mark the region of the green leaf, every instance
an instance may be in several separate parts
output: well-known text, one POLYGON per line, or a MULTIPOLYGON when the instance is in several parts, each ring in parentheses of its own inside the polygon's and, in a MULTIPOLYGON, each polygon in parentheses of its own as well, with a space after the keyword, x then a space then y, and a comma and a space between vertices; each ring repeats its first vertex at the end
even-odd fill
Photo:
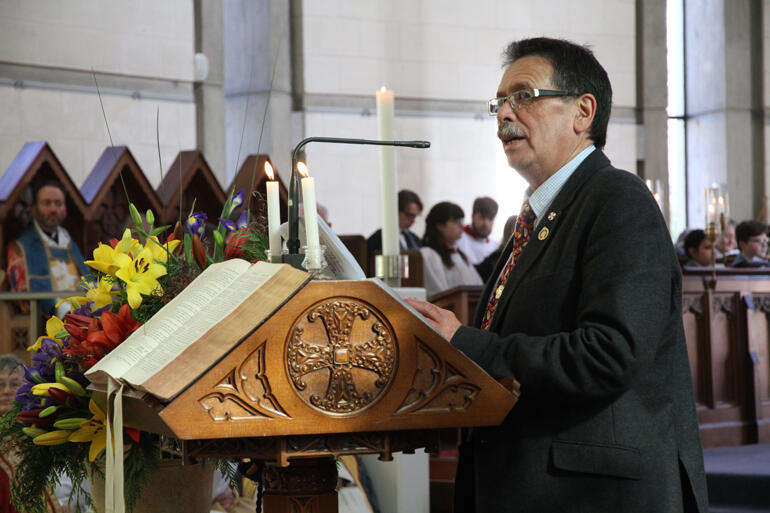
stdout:
POLYGON ((163 225, 165 226, 156 227, 152 229, 149 235, 152 237, 152 236, 156 236, 165 231, 171 227, 171 225, 163 225))
POLYGON ((184 236, 184 242, 183 242, 185 258, 188 263, 195 263, 192 254, 192 238, 189 233, 185 233, 184 236))

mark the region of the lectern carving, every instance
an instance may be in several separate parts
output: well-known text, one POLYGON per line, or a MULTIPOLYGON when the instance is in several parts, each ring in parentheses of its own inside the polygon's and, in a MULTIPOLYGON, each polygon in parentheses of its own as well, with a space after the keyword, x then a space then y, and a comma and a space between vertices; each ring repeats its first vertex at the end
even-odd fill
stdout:
POLYGON ((126 404, 126 424, 171 435, 182 440, 186 458, 211 457, 248 457, 267 462, 265 508, 271 511, 336 512, 334 457, 345 454, 379 453, 387 461, 395 451, 411 452, 421 447, 436 453, 443 442, 455 443, 458 427, 499 424, 518 399, 450 345, 445 339, 378 283, 371 281, 311 281, 175 398, 164 404, 149 396, 126 404))

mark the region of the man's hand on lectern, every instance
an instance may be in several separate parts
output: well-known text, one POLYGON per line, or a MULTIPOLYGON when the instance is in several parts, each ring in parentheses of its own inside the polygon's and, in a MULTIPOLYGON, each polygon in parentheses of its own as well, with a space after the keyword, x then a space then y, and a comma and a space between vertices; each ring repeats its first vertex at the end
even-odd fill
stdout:
POLYGON ((406 299, 404 300, 421 314, 449 341, 460 326, 462 325, 453 312, 438 307, 430 303, 414 299, 406 299))

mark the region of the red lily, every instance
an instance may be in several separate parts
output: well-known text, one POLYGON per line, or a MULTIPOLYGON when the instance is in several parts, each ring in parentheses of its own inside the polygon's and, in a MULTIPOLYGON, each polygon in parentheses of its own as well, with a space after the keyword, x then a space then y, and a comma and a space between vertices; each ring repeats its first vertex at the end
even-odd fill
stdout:
POLYGON ((242 248, 249 242, 248 231, 246 228, 242 228, 232 233, 232 234, 228 241, 224 255, 226 260, 234 258, 241 258, 244 253, 242 248))
POLYGON ((196 233, 192 238, 192 252, 194 259, 196 263, 200 269, 205 269, 207 260, 205 250, 199 236, 196 233))
POLYGON ((72 314, 65 316, 65 328, 71 336, 69 340, 69 348, 64 350, 67 354, 80 357, 86 367, 90 367, 108 352, 116 347, 141 325, 131 317, 130 305, 126 304, 120 308, 118 315, 107 311, 101 314, 101 319, 72 314), (87 320, 87 326, 82 326, 87 320))

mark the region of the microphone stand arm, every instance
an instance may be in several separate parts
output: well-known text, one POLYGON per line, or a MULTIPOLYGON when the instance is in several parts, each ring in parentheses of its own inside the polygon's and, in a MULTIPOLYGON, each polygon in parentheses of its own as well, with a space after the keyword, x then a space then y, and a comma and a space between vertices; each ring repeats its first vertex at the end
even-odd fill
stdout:
POLYGON ((288 207, 288 213, 289 235, 287 242, 288 254, 293 255, 298 254, 300 245, 299 236, 299 193, 300 187, 298 174, 296 168, 299 154, 304 146, 311 142, 316 142, 342 144, 368 145, 391 146, 407 147, 424 149, 430 147, 430 142, 426 141, 400 141, 378 140, 323 137, 309 137, 301 141, 293 150, 290 177, 288 207))

